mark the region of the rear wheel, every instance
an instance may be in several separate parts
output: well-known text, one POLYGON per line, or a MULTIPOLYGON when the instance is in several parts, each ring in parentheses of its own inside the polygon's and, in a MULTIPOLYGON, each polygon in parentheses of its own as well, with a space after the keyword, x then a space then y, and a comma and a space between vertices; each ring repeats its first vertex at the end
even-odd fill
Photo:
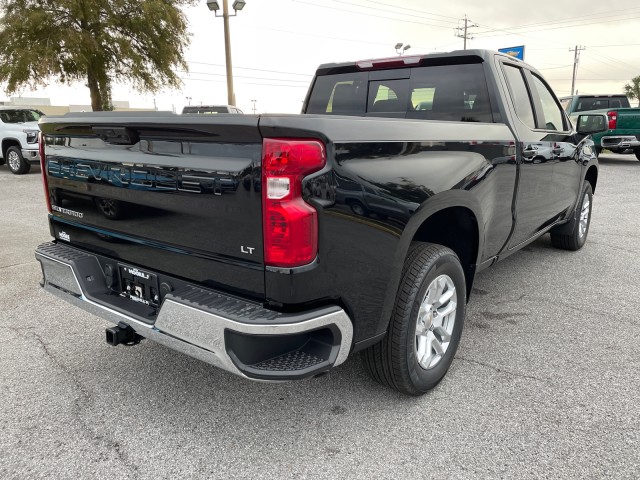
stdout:
POLYGON ((12 173, 18 175, 25 174, 29 172, 31 167, 30 163, 24 160, 23 156, 20 149, 16 145, 8 148, 5 155, 6 157, 6 162, 9 169, 12 173))
POLYGON ((569 232, 555 233, 551 231, 551 240, 554 247, 563 249, 575 251, 580 249, 586 242, 589 229, 592 206, 592 201, 593 197, 591 184, 586 182, 582 190, 582 194, 581 199, 574 212, 573 223, 573 229, 569 232))
POLYGON ((420 243, 413 246, 404 264, 402 277, 388 331, 382 341, 364 351, 362 356, 366 370, 378 382, 408 395, 422 395, 437 385, 444 376, 452 362, 459 343, 464 321, 466 301, 466 282, 459 259, 453 251, 440 245, 420 243))
POLYGON ((640 148, 639 148, 634 151, 636 152, 634 152, 637 159, 640 160, 640 148))

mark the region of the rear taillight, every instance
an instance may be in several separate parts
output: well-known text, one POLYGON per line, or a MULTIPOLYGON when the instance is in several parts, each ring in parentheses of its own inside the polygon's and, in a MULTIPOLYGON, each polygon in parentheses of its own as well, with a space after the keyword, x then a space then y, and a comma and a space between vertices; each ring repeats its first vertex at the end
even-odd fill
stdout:
POLYGON ((617 123, 617 111, 609 111, 608 113, 607 111, 608 123, 608 129, 612 130, 616 129, 617 123))
POLYGON ((265 264, 278 267, 295 267, 311 263, 317 257, 318 245, 318 229, 317 210, 302 199, 302 181, 304 177, 323 168, 326 162, 324 143, 314 140, 301 140, 268 138, 263 140, 262 175, 264 246, 265 264))
POLYGON ((45 146, 44 135, 40 132, 38 142, 39 140, 39 151, 41 171, 42 179, 45 195, 46 202, 49 213, 52 213, 51 201, 49 192, 46 168, 45 151, 45 146))

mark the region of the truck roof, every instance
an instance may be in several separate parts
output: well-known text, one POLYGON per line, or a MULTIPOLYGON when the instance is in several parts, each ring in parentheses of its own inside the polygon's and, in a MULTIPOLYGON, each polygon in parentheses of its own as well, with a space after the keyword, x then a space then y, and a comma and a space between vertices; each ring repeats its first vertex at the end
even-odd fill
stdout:
POLYGON ((617 98, 615 97, 625 98, 627 94, 586 94, 582 95, 569 95, 561 97, 559 97, 563 99, 568 98, 617 98))
POLYGON ((468 63, 478 63, 488 61, 497 56, 501 56, 521 63, 531 69, 536 69, 520 60, 497 51, 482 49, 473 49, 471 50, 458 50, 449 52, 411 55, 400 56, 336 63, 328 63, 320 65, 316 71, 316 75, 325 75, 358 71, 380 69, 387 69, 408 68, 420 65, 445 65, 453 63, 459 63, 461 59, 468 63))

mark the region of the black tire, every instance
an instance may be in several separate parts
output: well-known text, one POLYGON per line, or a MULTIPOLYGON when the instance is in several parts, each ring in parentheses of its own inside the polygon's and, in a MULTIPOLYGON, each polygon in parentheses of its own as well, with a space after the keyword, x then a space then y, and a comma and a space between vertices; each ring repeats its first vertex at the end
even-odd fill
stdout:
POLYGON ((97 196, 94 200, 96 205, 102 214, 107 218, 113 220, 117 220, 123 218, 124 214, 124 207, 123 203, 117 200, 106 198, 97 198, 97 196))
MULTIPOLYGON (((378 382, 408 395, 421 395, 433 388, 442 380, 452 362, 459 343, 465 317, 466 297, 466 281, 460 261, 454 252, 444 246, 426 243, 415 243, 411 248, 404 265, 401 282, 398 291, 387 334, 379 343, 372 346, 362 352, 363 362, 368 373, 378 382), (435 280, 444 278, 451 281, 453 289, 446 287, 445 292, 453 292, 452 300, 441 304, 444 309, 452 305, 456 311, 445 317, 453 320, 448 344, 437 362, 427 368, 421 367, 418 355, 418 341, 417 332, 419 311, 422 303, 427 302, 426 293, 435 284, 435 280)), ((424 330, 433 333, 440 342, 444 339, 433 329, 434 317, 429 316, 430 328, 424 330)))
POLYGON ((368 210, 361 202, 357 201, 351 201, 350 203, 350 207, 353 213, 360 216, 368 216, 369 213, 368 210))
POLYGON ((603 149, 604 148, 596 146, 595 148, 594 146, 595 153, 598 158, 601 154, 603 149))
POLYGON ((15 146, 11 146, 6 150, 5 155, 6 162, 7 166, 12 173, 16 175, 20 175, 28 173, 30 171, 31 165, 29 162, 25 161, 21 152, 20 148, 15 146))
POLYGON ((637 159, 640 160, 640 148, 639 148, 634 151, 634 152, 637 159))
POLYGON ((586 181, 581 193, 579 202, 574 212, 572 221, 573 227, 569 232, 562 228, 557 232, 551 231, 551 241, 553 246, 557 248, 574 251, 578 250, 583 247, 586 242, 589 229, 593 202, 593 196, 591 184, 586 181), (585 200, 588 200, 588 207, 586 212, 584 212, 585 206, 585 200))

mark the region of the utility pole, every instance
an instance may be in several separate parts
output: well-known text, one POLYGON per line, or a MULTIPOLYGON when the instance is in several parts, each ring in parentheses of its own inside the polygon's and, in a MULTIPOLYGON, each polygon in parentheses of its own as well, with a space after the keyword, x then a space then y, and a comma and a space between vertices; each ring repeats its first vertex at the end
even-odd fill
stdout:
POLYGON ((252 108, 254 116, 256 113, 256 104, 257 100, 251 100, 251 101, 253 104, 252 108))
POLYGON ((574 53, 574 62, 572 80, 571 91, 571 95, 574 95, 574 91, 575 83, 577 75, 577 71, 579 62, 580 52, 581 51, 586 49, 586 47, 576 45, 574 49, 569 49, 570 53, 572 50, 574 53))
POLYGON ((464 27, 457 27, 456 30, 455 36, 459 37, 464 39, 464 50, 468 49, 467 48, 467 41, 475 38, 467 33, 470 28, 478 27, 478 25, 472 22, 471 24, 465 13, 464 20, 464 27))

